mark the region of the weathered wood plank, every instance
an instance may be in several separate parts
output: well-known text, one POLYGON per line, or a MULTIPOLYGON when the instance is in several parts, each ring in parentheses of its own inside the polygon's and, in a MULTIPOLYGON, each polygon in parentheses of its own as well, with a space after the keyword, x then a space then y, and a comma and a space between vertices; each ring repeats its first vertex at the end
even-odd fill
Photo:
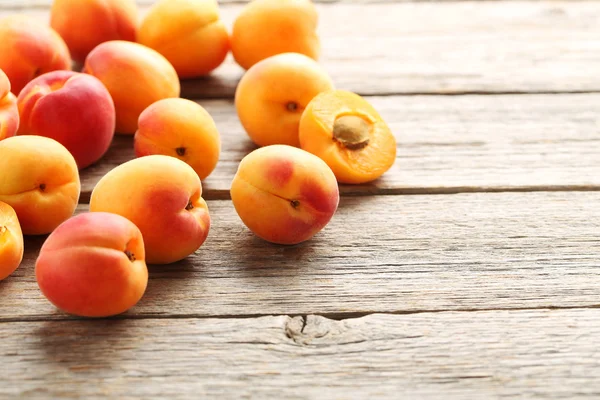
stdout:
MULTIPOLYGON (((503 190, 563 190, 575 187, 599 190, 600 186, 600 139, 597 134, 600 121, 597 110, 600 99, 599 94, 577 94, 579 95, 458 96, 373 97, 369 99, 388 122, 398 141, 398 158, 395 166, 378 181, 363 185, 341 185, 341 192, 346 195, 367 194, 440 193, 503 190)), ((240 160, 255 147, 249 139, 240 124, 232 102, 223 100, 209 100, 200 102, 213 116, 222 137, 222 154, 217 170, 203 182, 207 199, 229 199, 229 188, 240 160)), ((97 165, 82 172, 82 201, 87 202, 96 182, 112 168, 134 157, 132 138, 117 137, 109 154, 97 165)))
POLYGON ((0 353, 4 372, 0 396, 32 398, 189 398, 206 397, 224 399, 258 398, 279 399, 399 399, 471 399, 476 398, 597 399, 600 395, 600 354, 597 350, 597 339, 600 335, 600 310, 576 309, 501 312, 445 313, 406 315, 373 315, 358 319, 335 321, 309 315, 306 320, 281 316, 246 319, 198 319, 0 323, 0 353))
MULTIPOLYGON (((600 2, 540 1, 495 1, 490 2, 435 2, 371 4, 319 4, 320 20, 319 32, 323 39, 322 63, 331 75, 338 87, 364 94, 445 93, 483 92, 487 93, 600 91, 600 25, 596 23, 600 16, 600 2)), ((195 98, 230 98, 243 71, 230 59, 215 72, 212 78, 183 82, 183 96, 195 98)), ((222 16, 229 28, 242 8, 240 4, 222 5, 222 16)), ((43 19, 47 18, 47 10, 31 11, 43 19)))
MULTIPOLYGON (((545 193, 523 193, 467 194, 448 196, 374 196, 343 199, 339 210, 329 226, 312 240, 298 246, 286 247, 271 245, 251 235, 242 224, 229 201, 209 201, 213 226, 206 243, 197 253, 182 262, 166 267, 151 267, 151 277, 146 296, 125 317, 174 316, 215 316, 289 314, 353 315, 375 312, 411 312, 429 310, 512 309, 516 308, 600 306, 600 236, 600 192, 545 193)), ((0 283, 0 320, 66 318, 43 299, 35 282, 33 266, 42 238, 27 242, 27 253, 24 263, 11 278, 0 283)))

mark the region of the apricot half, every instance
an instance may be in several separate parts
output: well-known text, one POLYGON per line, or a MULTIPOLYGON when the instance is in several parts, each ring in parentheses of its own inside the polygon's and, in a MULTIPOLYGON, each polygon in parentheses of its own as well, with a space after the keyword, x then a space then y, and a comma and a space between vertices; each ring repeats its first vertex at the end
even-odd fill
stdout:
POLYGON ((20 225, 16 214, 13 208, 9 205, 0 201, 0 281, 6 278, 16 270, 22 262, 24 251, 24 240, 20 225))
POLYGON ((358 184, 372 181, 378 178, 392 167, 396 158, 396 140, 388 126, 371 104, 360 96, 351 92, 339 90, 335 90, 322 93, 316 96, 304 111, 300 121, 299 136, 301 148, 323 159, 333 171, 338 181, 342 183, 358 184))
POLYGON ((178 158, 190 165, 196 172, 202 181, 215 169, 219 159, 221 142, 218 130, 211 116, 205 109, 195 102, 184 99, 164 99, 153 104, 142 113, 138 122, 139 127, 134 140, 135 153, 137 157, 159 154, 178 158))
POLYGON ((68 313, 85 317, 107 317, 122 313, 132 307, 141 299, 147 286, 148 276, 143 239, 139 229, 131 222, 125 218, 114 214, 104 213, 84 213, 70 219, 63 223, 47 238, 40 251, 35 268, 36 279, 44 296, 58 308, 68 313))
POLYGON ((246 226, 259 237, 277 244, 296 244, 308 240, 325 227, 330 221, 337 209, 339 201, 338 185, 331 169, 319 158, 303 150, 291 146, 281 145, 273 145, 254 150, 242 160, 232 183, 231 196, 235 209, 246 226))
POLYGON ((229 33, 220 18, 217 0, 162 0, 154 4, 145 17, 140 27, 138 39, 139 43, 154 49, 164 56, 172 63, 180 78, 191 78, 206 75, 223 63, 230 49, 229 33))
POLYGON ((90 203, 90 211, 99 212, 110 212, 126 217, 137 225, 142 233, 146 249, 146 261, 151 264, 169 264, 180 260, 195 252, 204 242, 210 229, 210 218, 206 202, 201 198, 202 192, 201 182, 195 171, 186 163, 176 158, 162 155, 151 155, 126 162, 113 169, 100 180, 92 192, 90 203))
POLYGON ((242 68, 248 69, 261 60, 277 54, 289 52, 300 53, 316 60, 320 52, 320 42, 317 34, 318 16, 317 11, 311 0, 255 0, 247 4, 234 22, 231 42, 232 52, 235 59, 242 68))
POLYGON ((259 146, 282 144, 299 147, 300 143, 298 138, 300 117, 305 108, 316 95, 324 91, 332 90, 334 86, 332 81, 328 74, 317 62, 306 56, 295 53, 286 53, 273 56, 261 61, 252 67, 244 74, 237 87, 235 97, 235 104, 240 121, 251 139, 259 146))

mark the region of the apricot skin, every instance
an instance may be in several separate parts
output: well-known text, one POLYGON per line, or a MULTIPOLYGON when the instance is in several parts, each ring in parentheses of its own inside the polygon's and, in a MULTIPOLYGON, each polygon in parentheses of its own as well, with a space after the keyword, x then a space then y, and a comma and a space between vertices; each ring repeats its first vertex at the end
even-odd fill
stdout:
POLYGON ((106 86, 114 101, 116 112, 116 129, 117 133, 133 135, 136 131, 139 115, 149 106, 160 99, 180 97, 180 83, 176 72, 172 65, 161 55, 148 47, 135 43, 124 41, 109 41, 99 45, 89 54, 85 61, 84 72, 95 76, 106 86))
POLYGON ((12 92, 17 96, 27 83, 36 77, 44 73, 56 70, 71 70, 71 60, 69 51, 63 39, 51 28, 39 23, 36 19, 30 17, 18 15, 19 16, 10 16, 0 19, 0 67, 8 77, 12 86, 12 92))
POLYGON ((138 42, 154 49, 163 55, 172 63, 180 78, 192 78, 208 74, 222 64, 230 49, 229 34, 224 24, 220 19, 217 0, 163 0, 156 3, 145 16, 139 31, 138 42))
POLYGON ((11 92, 11 85, 5 73, 0 68, 0 140, 14 136, 18 129, 20 121, 17 105, 17 99, 11 92))
POLYGON ((137 157, 159 154, 178 158, 190 165, 203 181, 215 168, 219 159, 221 143, 219 133, 213 119, 206 110, 197 103, 184 99, 165 99, 155 103, 146 109, 141 115, 138 123, 139 127, 134 140, 135 153, 137 157))
POLYGON ((231 41, 232 52, 237 63, 245 69, 248 69, 261 60, 277 54, 291 52, 303 54, 317 61, 320 51, 320 42, 316 32, 318 21, 318 15, 314 4, 309 0, 255 0, 246 5, 234 23, 231 41))
POLYGON ((9 205, 0 201, 0 281, 5 279, 15 271, 22 262, 24 250, 24 240, 20 225, 16 214, 13 208, 9 205))
POLYGON ((298 136, 300 119, 305 108, 314 97, 324 91, 332 90, 335 86, 325 70, 315 61, 303 55, 294 53, 284 53, 262 60, 247 71, 238 84, 235 95, 235 105, 241 123, 251 139, 259 146, 266 146, 276 144, 283 144, 299 147, 300 143, 298 136))
POLYGON ((100 180, 92 192, 89 211, 98 212, 110 212, 124 216, 137 225, 142 233, 146 247, 146 259, 149 264, 169 264, 180 260, 195 252, 206 240, 210 226, 210 218, 206 202, 201 198, 202 190, 200 179, 193 169, 184 162, 173 157, 158 155, 153 155, 129 161, 113 169, 100 180))
POLYGON ((77 166, 73 157, 66 148, 53 139, 37 136, 17 136, 0 141, 0 177, 0 201, 6 202, 13 207, 19 219, 23 233, 27 235, 41 235, 50 233, 59 225, 72 216, 78 203, 80 192, 80 182, 77 166))
POLYGON ((335 176, 327 165, 316 156, 297 148, 284 145, 272 145, 255 150, 242 160, 232 183, 231 196, 235 209, 246 226, 259 237, 272 243, 288 245, 300 243, 310 239, 327 225, 337 210, 339 199, 339 192, 335 176))
POLYGON ((115 40, 135 41, 138 23, 138 14, 135 0, 54 0, 51 10, 50 26, 59 33, 66 43, 74 60, 81 63, 85 60, 86 56, 98 45, 106 41, 115 40))
POLYGON ((40 76, 29 83, 21 92, 18 99, 20 115, 23 122, 19 129, 19 135, 34 135, 45 136, 56 140, 65 146, 75 158, 79 169, 85 168, 96 162, 106 153, 113 139, 115 126, 115 110, 112 98, 102 83, 95 77, 85 74, 68 71, 55 71, 40 76))
POLYGON ((145 261, 144 243, 139 229, 127 219, 114 214, 104 213, 84 213, 70 219, 59 226, 47 239, 41 249, 35 268, 36 279, 44 296, 59 309, 71 314, 86 317, 107 317, 122 313, 135 305, 142 297, 147 286, 148 272, 145 261))

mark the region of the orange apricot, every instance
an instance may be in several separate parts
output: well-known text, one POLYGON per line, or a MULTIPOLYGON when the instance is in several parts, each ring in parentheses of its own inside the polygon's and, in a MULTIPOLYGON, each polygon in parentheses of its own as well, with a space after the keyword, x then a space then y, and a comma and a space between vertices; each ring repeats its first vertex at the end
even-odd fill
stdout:
POLYGON ((273 145, 258 149, 250 153, 241 161, 231 187, 231 198, 237 212, 244 224, 256 235, 272 243, 289 245, 301 243, 311 238, 328 224, 337 209, 339 201, 339 192, 337 182, 331 169, 319 158, 303 150, 288 145, 273 145))
POLYGON ((6 278, 16 270, 22 262, 24 251, 24 240, 21 228, 16 214, 13 208, 9 205, 0 201, 0 281, 6 278))
POLYGON ((0 68, 0 140, 14 136, 18 130, 20 121, 16 96, 11 93, 11 85, 5 73, 0 68))
POLYGON ((138 37, 138 42, 156 50, 172 63, 180 78, 192 78, 208 74, 222 64, 230 49, 229 33, 220 18, 217 0, 160 0, 149 11, 141 24, 138 37))
POLYGON ((12 85, 12 91, 16 96, 28 82, 40 75, 50 71, 71 69, 71 57, 67 46, 58 33, 51 28, 40 23, 34 18, 22 15, 13 15, 0 19, 0 69, 4 70, 12 85))
POLYGON ((236 19, 234 23, 231 41, 232 53, 237 63, 244 68, 248 69, 261 60, 277 54, 289 52, 300 53, 317 60, 320 52, 320 42, 317 34, 318 16, 317 11, 311 0, 252 0, 242 11, 236 19))
POLYGON ((235 95, 235 104, 240 121, 251 139, 259 146, 282 144, 299 147, 300 143, 298 137, 300 117, 305 108, 316 95, 324 91, 332 90, 334 86, 332 80, 324 69, 314 60, 301 54, 293 53, 284 53, 262 60, 247 71, 238 84, 235 95))
POLYGON ((61 36, 68 46, 74 61, 83 62, 91 50, 101 43, 112 40, 120 40, 135 41, 138 22, 137 6, 134 0, 54 0, 51 10, 51 17, 50 24, 61 36))
POLYGON ((191 166, 202 180, 209 176, 215 168, 219 159, 221 143, 219 133, 213 119, 205 109, 195 102, 184 99, 164 99, 153 104, 142 113, 138 122, 139 127, 134 139, 135 152, 137 157, 159 154, 178 158, 191 166))
POLYGON ((326 162, 333 171, 338 181, 342 183, 358 184, 372 181, 378 178, 391 168, 396 158, 396 140, 388 126, 371 104, 360 96, 351 92, 339 90, 335 90, 321 93, 315 97, 304 111, 300 122, 299 135, 301 148, 318 156, 326 162))

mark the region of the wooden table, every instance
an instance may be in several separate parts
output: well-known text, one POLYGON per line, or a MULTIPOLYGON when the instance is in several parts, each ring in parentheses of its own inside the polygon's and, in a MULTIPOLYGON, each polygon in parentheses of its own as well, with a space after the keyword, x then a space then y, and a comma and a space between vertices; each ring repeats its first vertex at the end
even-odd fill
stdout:
MULTIPOLYGON (((207 242, 194 256, 168 267, 152 267, 147 294, 135 308, 115 319, 85 321, 60 313, 41 296, 33 274, 34 261, 44 238, 28 238, 26 259, 14 275, 0 284, 0 398, 197 398, 347 399, 600 398, 600 2, 541 1, 466 2, 328 1, 319 4, 324 63, 338 87, 364 94, 388 121, 398 140, 398 161, 383 179, 369 185, 343 186, 340 209, 328 227, 308 243, 292 247, 273 246, 256 238, 242 225, 229 199, 229 184, 240 158, 254 148, 236 118, 231 98, 242 71, 230 60, 209 79, 183 82, 183 95, 198 100, 214 117, 222 135, 223 152, 218 170, 203 183, 214 223, 207 242)), ((83 172, 82 213, 94 184, 107 170, 132 157, 132 139, 118 136, 105 160, 83 172)), ((0 1, 1 13, 26 12, 45 20, 49 0, 0 1)), ((222 2, 222 12, 229 25, 243 5, 238 2, 222 2)))

